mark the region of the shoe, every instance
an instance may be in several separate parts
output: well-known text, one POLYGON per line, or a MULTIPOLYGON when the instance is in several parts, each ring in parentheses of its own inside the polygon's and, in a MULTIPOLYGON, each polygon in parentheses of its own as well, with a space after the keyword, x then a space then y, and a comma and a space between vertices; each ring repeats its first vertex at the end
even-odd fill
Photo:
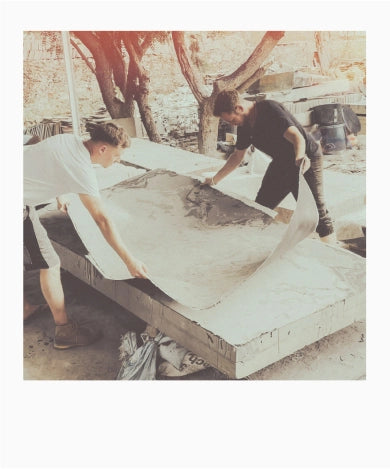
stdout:
POLYGON ((56 325, 55 330, 54 349, 67 349, 78 346, 85 346, 93 343, 100 339, 103 335, 101 331, 92 329, 86 324, 80 324, 73 320, 69 320, 67 324, 63 325, 56 325))

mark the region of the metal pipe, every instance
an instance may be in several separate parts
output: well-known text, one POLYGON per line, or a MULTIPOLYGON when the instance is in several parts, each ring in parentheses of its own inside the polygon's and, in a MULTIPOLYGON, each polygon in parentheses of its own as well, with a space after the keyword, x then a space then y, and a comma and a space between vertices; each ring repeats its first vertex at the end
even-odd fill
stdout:
POLYGON ((62 31, 62 38, 63 46, 67 77, 69 97, 71 107, 73 134, 80 136, 81 134, 80 120, 78 107, 78 103, 75 86, 74 77, 74 73, 72 61, 70 42, 70 36, 68 31, 62 31))

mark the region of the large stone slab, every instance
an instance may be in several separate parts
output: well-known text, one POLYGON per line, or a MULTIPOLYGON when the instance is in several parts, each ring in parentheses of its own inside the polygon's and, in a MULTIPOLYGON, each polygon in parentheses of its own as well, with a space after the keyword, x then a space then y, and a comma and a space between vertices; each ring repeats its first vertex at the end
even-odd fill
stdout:
POLYGON ((162 168, 184 174, 195 171, 218 170, 224 163, 224 161, 169 146, 155 143, 145 139, 133 138, 131 141, 131 146, 122 153, 122 161, 148 169, 157 169, 162 168))

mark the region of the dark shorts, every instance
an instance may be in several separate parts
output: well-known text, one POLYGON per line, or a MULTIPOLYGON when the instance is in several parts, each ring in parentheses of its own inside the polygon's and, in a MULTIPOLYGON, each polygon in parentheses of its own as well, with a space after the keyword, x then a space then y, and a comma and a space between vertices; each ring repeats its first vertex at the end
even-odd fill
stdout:
POLYGON ((25 270, 46 269, 54 267, 60 264, 60 260, 50 240, 49 239, 46 231, 40 222, 39 217, 34 207, 24 206, 23 215, 24 222, 23 227, 24 260, 25 270))

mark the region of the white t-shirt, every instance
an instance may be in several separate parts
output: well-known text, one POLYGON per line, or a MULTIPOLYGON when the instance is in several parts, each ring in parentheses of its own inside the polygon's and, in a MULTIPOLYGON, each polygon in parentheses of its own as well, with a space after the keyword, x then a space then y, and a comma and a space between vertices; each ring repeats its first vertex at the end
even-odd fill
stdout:
POLYGON ((24 153, 24 204, 31 206, 39 205, 63 194, 69 193, 86 194, 99 197, 99 189, 89 153, 83 143, 82 139, 72 134, 60 134, 44 140, 34 145, 23 147, 24 153))

